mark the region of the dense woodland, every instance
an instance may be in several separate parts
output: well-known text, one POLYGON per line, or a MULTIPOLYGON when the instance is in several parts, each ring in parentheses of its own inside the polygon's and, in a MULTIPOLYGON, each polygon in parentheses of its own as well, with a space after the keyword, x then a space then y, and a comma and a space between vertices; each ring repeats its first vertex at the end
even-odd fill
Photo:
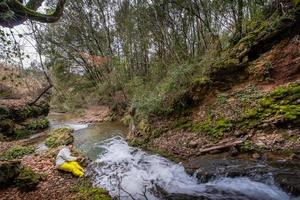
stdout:
MULTIPOLYGON (((69 2, 64 9, 64 16, 58 23, 46 25, 42 24, 37 24, 33 21, 27 23, 31 30, 30 36, 37 41, 37 52, 45 57, 45 62, 40 64, 58 83, 56 89, 58 101, 62 101, 62 98, 74 105, 66 105, 66 109, 73 108, 87 102, 83 99, 92 91, 86 91, 85 86, 94 91, 93 96, 101 96, 105 102, 122 110, 131 105, 138 108, 147 115, 154 113, 167 113, 173 111, 172 105, 188 88, 194 77, 198 77, 210 70, 210 62, 222 58, 222 52, 233 46, 244 36, 258 27, 267 19, 271 21, 286 13, 293 3, 287 1, 230 1, 170 1, 166 0, 154 1, 90 1, 69 2), (65 87, 77 87, 72 94, 65 93, 65 87)), ((9 39, 15 36, 3 32, 3 56, 9 59, 12 56, 24 57, 26 53, 18 50, 19 46, 9 39)), ((56 5, 49 2, 48 11, 56 5)))

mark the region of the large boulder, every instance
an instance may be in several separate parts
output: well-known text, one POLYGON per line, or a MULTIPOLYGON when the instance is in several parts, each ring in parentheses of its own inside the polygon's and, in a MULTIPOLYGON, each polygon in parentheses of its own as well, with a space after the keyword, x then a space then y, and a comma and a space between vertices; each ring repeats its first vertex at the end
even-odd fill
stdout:
POLYGON ((67 128, 58 128, 53 131, 46 140, 45 142, 46 146, 50 147, 51 148, 57 147, 59 146, 66 145, 70 144, 74 142, 74 138, 72 134, 74 131, 73 129, 67 128))
POLYGON ((45 117, 49 112, 49 104, 44 102, 37 105, 28 106, 30 105, 18 106, 14 107, 10 105, 8 106, 0 105, 0 132, 7 137, 15 139, 22 138, 27 136, 41 131, 49 126, 49 121, 45 117))
POLYGON ((18 160, 12 160, 10 161, 0 161, 0 188, 4 188, 11 185, 14 181, 17 176, 18 176, 20 172, 21 162, 18 160))
POLYGON ((16 179, 16 185, 21 191, 25 191, 26 192, 34 190, 42 179, 40 175, 36 173, 31 169, 26 167, 22 167, 24 168, 20 169, 20 172, 17 178, 16 179))

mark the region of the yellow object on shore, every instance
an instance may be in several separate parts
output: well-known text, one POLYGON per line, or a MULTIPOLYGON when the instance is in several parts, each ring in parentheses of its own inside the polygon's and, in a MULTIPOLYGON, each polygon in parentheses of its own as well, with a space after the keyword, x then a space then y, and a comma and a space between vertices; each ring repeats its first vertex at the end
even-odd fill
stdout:
POLYGON ((58 169, 69 172, 73 173, 73 175, 80 177, 82 177, 84 174, 84 169, 80 166, 78 162, 74 161, 69 161, 71 162, 65 162, 58 167, 58 169))

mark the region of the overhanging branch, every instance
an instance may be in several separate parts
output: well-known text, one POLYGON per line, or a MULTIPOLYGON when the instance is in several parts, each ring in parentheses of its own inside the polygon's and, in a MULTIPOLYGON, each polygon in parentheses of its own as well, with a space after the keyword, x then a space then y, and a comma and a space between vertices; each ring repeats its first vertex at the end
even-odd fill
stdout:
POLYGON ((2 4, 4 5, 0 5, 0 25, 7 27, 13 27, 20 24, 24 23, 27 19, 44 23, 52 23, 58 21, 62 15, 66 1, 67 0, 59 0, 56 6, 56 7, 55 11, 51 14, 43 14, 36 11, 41 5, 42 4, 44 0, 31 0, 25 5, 24 5, 18 0, 5 0, 7 1, 2 4), (5 12, 7 13, 9 12, 11 16, 9 18, 3 19, 3 16, 5 16, 5 12), (6 9, 2 9, 5 5, 6 9))

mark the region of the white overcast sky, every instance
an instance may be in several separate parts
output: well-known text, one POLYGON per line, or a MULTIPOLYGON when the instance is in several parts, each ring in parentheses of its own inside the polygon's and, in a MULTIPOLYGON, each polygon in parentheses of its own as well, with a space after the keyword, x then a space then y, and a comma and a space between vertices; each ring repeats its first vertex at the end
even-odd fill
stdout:
MULTIPOLYGON (((28 21, 24 23, 24 24, 16 26, 13 28, 12 29, 7 28, 3 28, 5 32, 11 33, 10 32, 11 29, 14 32, 15 39, 20 46, 22 52, 23 52, 30 57, 29 58, 25 57, 23 61, 22 60, 24 69, 25 68, 29 67, 31 62, 34 61, 40 62, 38 54, 35 48, 36 44, 32 34, 31 33, 30 35, 31 31, 29 27, 29 21, 28 21), (18 37, 19 33, 23 35, 23 37, 18 37)), ((46 7, 45 2, 44 2, 40 8, 39 7, 38 11, 43 13, 46 7)), ((15 58, 14 60, 18 63, 19 63, 19 58, 15 58)), ((23 2, 25 3, 29 1, 27 0, 23 2)), ((2 28, 1 25, 0 28, 2 28)))
MULTIPOLYGON (((13 32, 17 43, 19 43, 21 51, 25 53, 25 55, 28 55, 29 57, 30 58, 25 57, 24 61, 23 59, 23 64, 25 68, 29 67, 31 62, 35 60, 39 62, 39 58, 36 50, 35 49, 35 45, 36 45, 35 41, 32 36, 33 35, 26 35, 31 33, 28 26, 26 25, 18 25, 20 26, 16 26, 10 30, 14 31, 13 32), (23 37, 19 37, 18 35, 20 34, 24 36, 23 37)), ((7 28, 5 28, 6 33, 11 31, 7 28)), ((14 59, 18 62, 20 60, 17 58, 14 59)))

